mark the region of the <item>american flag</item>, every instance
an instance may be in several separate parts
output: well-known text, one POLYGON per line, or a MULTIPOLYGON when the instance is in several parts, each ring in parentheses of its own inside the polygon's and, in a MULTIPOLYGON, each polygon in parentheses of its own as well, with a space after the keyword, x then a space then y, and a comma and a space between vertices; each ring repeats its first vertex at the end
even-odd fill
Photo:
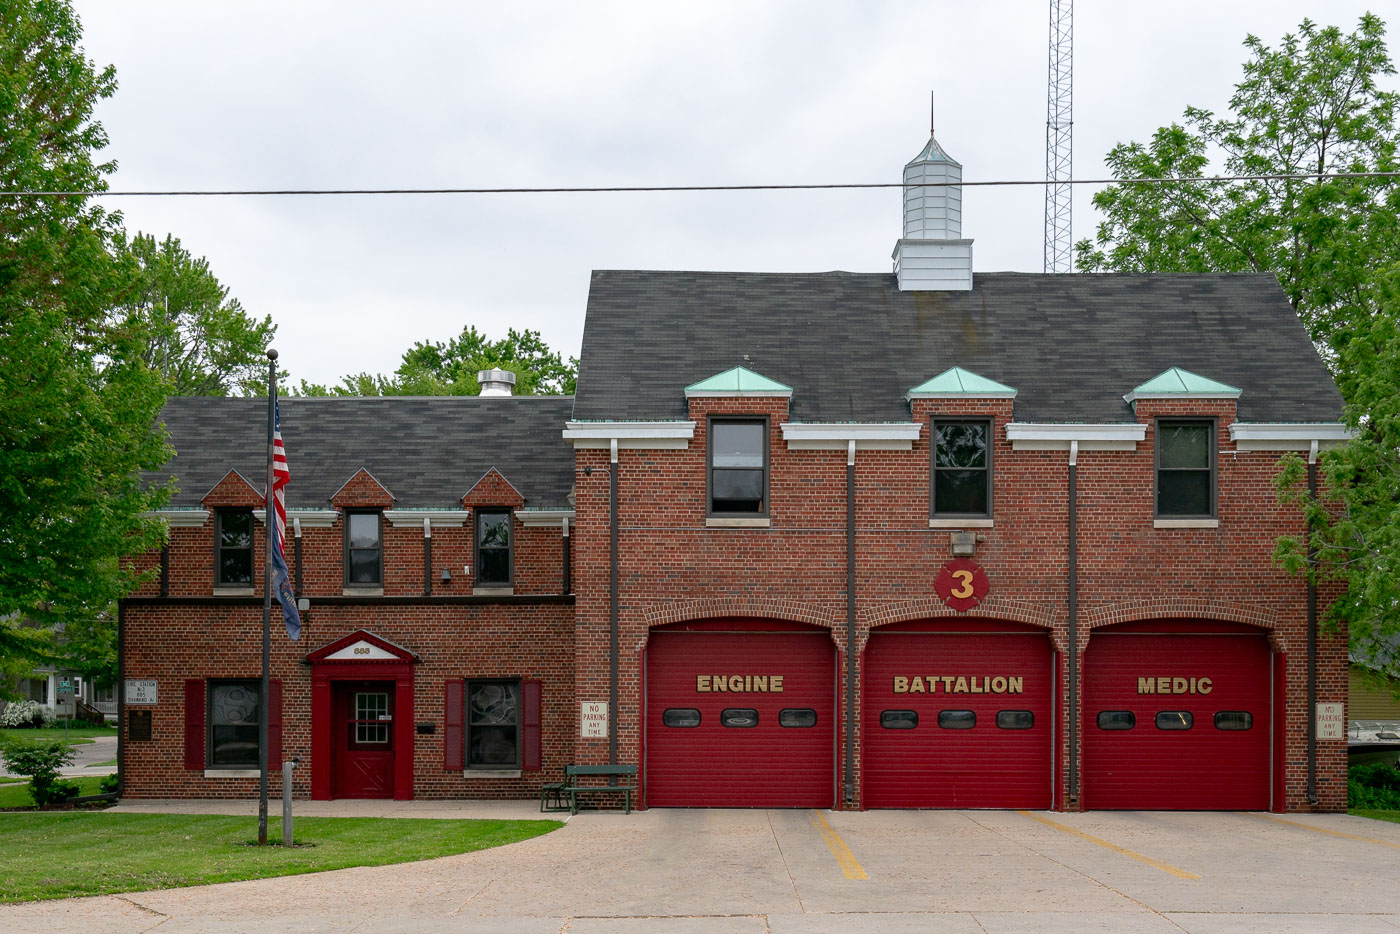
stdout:
POLYGON ((276 532, 272 557, 273 569, 273 590, 282 608, 289 638, 293 641, 298 640, 301 626, 294 593, 291 587, 284 549, 286 521, 285 488, 290 481, 290 473, 280 428, 280 406, 274 400, 272 513, 275 517, 276 532))

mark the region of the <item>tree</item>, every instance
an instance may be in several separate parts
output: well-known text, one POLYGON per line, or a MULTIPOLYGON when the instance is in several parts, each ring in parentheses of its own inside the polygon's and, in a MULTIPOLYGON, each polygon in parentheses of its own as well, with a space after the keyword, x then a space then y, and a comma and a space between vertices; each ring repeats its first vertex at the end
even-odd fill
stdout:
POLYGON ((506 338, 491 341, 473 325, 464 328, 460 336, 445 342, 418 342, 403 354, 402 362, 392 378, 366 373, 347 375, 340 385, 330 387, 302 382, 300 392, 304 395, 477 395, 481 390, 476 378, 479 371, 495 368, 509 370, 517 375, 515 393, 525 395, 556 395, 574 393, 579 362, 573 357, 566 364, 558 353, 550 349, 537 331, 508 329, 506 338))
POLYGON ((162 242, 140 232, 129 240, 123 234, 116 245, 131 277, 129 291, 120 309, 130 326, 146 335, 143 360, 167 379, 170 394, 182 396, 222 396, 234 393, 249 395, 265 393, 265 349, 271 345, 277 328, 268 316, 259 321, 251 317, 211 271, 206 258, 195 258, 170 234, 162 242))
POLYGON ((1400 183, 1395 178, 1335 178, 1333 173, 1397 171, 1397 94, 1380 88, 1380 79, 1393 74, 1380 18, 1367 14, 1351 34, 1305 21, 1274 50, 1252 35, 1244 43, 1250 54, 1226 117, 1189 107, 1182 123, 1160 128, 1147 145, 1133 141, 1113 147, 1106 159, 1116 177, 1173 179, 1212 174, 1211 152, 1224 153, 1224 175, 1307 175, 1307 179, 1264 179, 1244 182, 1119 184, 1098 193, 1093 200, 1104 216, 1094 240, 1076 244, 1081 271, 1272 271, 1334 372, 1346 403, 1345 420, 1358 433, 1355 441, 1321 458, 1328 500, 1315 503, 1300 485, 1304 468, 1298 457, 1285 458, 1278 480, 1281 497, 1302 507, 1312 524, 1317 563, 1308 561, 1308 540, 1281 538, 1275 555, 1285 569, 1346 582, 1346 593, 1331 607, 1331 620, 1348 624, 1355 644, 1385 645, 1400 636, 1400 319, 1400 183))
MULTIPOLYGON (((0 197, 0 620, 0 654, 33 652, 16 620, 21 616, 44 624, 101 613, 133 586, 135 575, 121 566, 121 556, 158 546, 164 531, 143 513, 162 505, 167 493, 141 483, 140 471, 158 469, 169 453, 154 425, 164 399, 162 379, 144 361, 140 332, 112 310, 119 307, 126 280, 115 252, 119 220, 85 197, 6 196, 0 197)), ((79 48, 80 24, 69 3, 59 0, 32 0, 0 4, 0 191, 102 191, 114 164, 95 161, 108 139, 93 114, 96 103, 114 93, 113 68, 98 71, 79 48)))

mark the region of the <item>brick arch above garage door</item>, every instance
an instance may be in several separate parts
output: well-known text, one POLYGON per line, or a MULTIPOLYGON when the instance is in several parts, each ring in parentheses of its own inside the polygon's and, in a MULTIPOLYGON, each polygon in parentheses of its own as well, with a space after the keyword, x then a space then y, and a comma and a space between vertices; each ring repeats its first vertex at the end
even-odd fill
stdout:
POLYGON ((646 620, 647 628, 656 628, 689 621, 709 621, 728 618, 745 618, 789 621, 829 629, 833 628, 840 620, 831 610, 822 606, 796 601, 736 596, 658 604, 647 611, 646 620))
POLYGON ((1194 620, 1210 623, 1216 622, 1241 624, 1268 636, 1271 649, 1278 652, 1288 652, 1286 637, 1277 630, 1277 613, 1269 607, 1254 604, 1226 603, 1173 597, 1157 600, 1106 604, 1090 607, 1080 607, 1080 650, 1092 631, 1107 626, 1139 622, 1194 620))
POLYGON ((932 597, 886 605, 864 614, 870 634, 881 631, 890 631, 905 624, 954 623, 965 621, 983 623, 1023 625, 1031 629, 1046 632, 1057 650, 1063 650, 1053 629, 1062 616, 1061 609, 1016 601, 988 600, 969 611, 957 612, 932 597))

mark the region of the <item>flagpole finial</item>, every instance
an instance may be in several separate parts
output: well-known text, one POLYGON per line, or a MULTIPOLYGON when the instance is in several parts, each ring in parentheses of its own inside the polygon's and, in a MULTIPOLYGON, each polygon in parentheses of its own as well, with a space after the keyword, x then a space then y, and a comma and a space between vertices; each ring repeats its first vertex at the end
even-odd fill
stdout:
POLYGON ((278 353, 276 349, 270 348, 266 351, 266 355, 268 359, 274 361, 278 359, 278 353))

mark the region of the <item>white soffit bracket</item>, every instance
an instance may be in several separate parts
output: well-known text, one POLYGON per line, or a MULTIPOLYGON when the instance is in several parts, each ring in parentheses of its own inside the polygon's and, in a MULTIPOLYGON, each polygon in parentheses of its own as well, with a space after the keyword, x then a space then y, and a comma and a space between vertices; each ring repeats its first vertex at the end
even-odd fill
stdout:
POLYGON ((1015 451, 1070 451, 1073 442, 1075 455, 1081 451, 1135 451, 1137 443, 1145 439, 1147 425, 1140 423, 1096 424, 1057 424, 1013 423, 1006 424, 1006 436, 1015 451))
POLYGON ((210 511, 202 508, 190 509, 165 509, 146 512, 142 514, 142 518, 155 518, 164 521, 169 528, 197 528, 203 526, 210 516, 210 511))
POLYGON ((1311 451, 1315 443, 1320 449, 1338 446, 1351 440, 1355 436, 1348 427, 1339 423, 1249 423, 1233 422, 1228 428, 1230 437, 1239 451, 1311 451))
POLYGON ((575 511, 571 509, 516 509, 513 514, 517 517, 525 528, 550 528, 559 527, 567 530, 567 525, 575 516, 575 511))
POLYGON ((784 439, 791 450, 848 450, 850 443, 854 444, 856 450, 911 450, 923 427, 923 423, 797 423, 787 422, 780 425, 784 439))
POLYGON ((427 523, 436 528, 462 528, 472 513, 469 509, 392 509, 383 511, 384 517, 392 527, 398 528, 411 527, 420 527, 427 523))
POLYGON ((576 449, 611 449, 615 443, 618 449, 686 449, 694 434, 696 422, 692 420, 681 421, 619 422, 567 422, 562 435, 576 449))
MULTIPOLYGON (((290 521, 299 521, 301 526, 305 528, 328 528, 334 525, 340 514, 336 509, 321 510, 311 509, 303 509, 299 510, 288 510, 287 515, 290 521)), ((262 524, 265 520, 266 509, 254 509, 252 513, 256 521, 262 524)))

